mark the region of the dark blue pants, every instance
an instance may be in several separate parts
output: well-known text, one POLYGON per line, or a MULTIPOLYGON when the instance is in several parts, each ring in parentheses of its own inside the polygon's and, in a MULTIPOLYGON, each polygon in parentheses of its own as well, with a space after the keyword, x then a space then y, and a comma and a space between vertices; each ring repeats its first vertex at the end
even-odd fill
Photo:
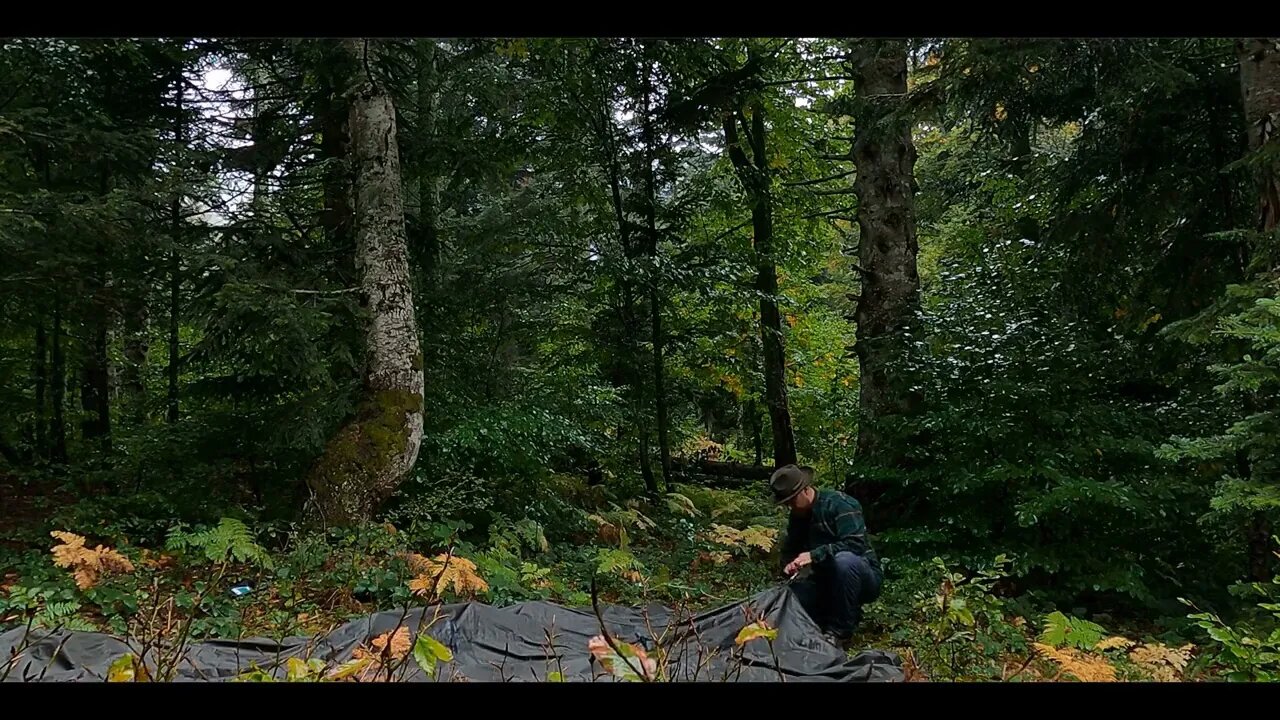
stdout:
POLYGON ((862 605, 875 601, 880 596, 882 577, 864 557, 855 553, 843 551, 822 563, 814 563, 811 577, 791 583, 791 587, 801 605, 820 626, 842 638, 850 636, 862 619, 862 605))

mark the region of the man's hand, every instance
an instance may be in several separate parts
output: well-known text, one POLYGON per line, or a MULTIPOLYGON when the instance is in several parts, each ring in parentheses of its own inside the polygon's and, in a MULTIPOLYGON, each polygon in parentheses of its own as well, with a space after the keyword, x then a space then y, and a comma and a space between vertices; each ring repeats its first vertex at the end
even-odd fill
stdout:
POLYGON ((793 576, 803 568, 811 564, 812 560, 809 552, 804 552, 800 554, 784 568, 784 573, 789 576, 793 576))

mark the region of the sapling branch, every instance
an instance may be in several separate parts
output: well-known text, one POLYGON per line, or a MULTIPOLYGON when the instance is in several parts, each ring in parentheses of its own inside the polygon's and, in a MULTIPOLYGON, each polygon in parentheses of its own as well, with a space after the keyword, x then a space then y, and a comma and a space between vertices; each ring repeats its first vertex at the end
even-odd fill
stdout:
POLYGON ((601 630, 602 636, 607 644, 620 659, 624 661, 631 670, 644 681, 649 682, 648 674, 642 670, 638 670, 631 662, 629 658, 622 653, 616 641, 608 630, 599 605, 598 592, 595 572, 593 572, 590 585, 592 605, 593 610, 601 630))

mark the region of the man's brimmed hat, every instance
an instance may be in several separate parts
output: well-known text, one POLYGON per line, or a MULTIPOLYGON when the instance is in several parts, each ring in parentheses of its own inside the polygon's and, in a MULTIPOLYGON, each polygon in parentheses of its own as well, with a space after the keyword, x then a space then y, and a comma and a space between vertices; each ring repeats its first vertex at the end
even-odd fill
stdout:
POLYGON ((815 469, 807 466, 798 466, 793 463, 779 468, 773 473, 770 479, 770 483, 775 503, 780 504, 786 503, 812 484, 815 469))

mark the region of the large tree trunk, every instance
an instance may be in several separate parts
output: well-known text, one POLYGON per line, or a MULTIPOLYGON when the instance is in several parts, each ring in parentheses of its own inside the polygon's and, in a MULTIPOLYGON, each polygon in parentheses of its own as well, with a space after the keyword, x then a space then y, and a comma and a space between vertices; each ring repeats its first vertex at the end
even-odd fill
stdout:
POLYGON ((724 116, 723 127, 729 155, 751 204, 756 270, 755 289, 759 297, 760 324, 765 382, 765 402, 770 418, 775 466, 796 463, 797 455, 789 411, 781 313, 777 306, 778 289, 773 240, 773 219, 766 137, 765 111, 760 103, 752 105, 749 131, 745 117, 740 111, 724 116), (747 156, 740 139, 738 123, 750 134, 751 158, 747 156))
POLYGON ((858 199, 859 263, 862 280, 855 315, 857 338, 855 348, 860 368, 858 455, 887 466, 898 462, 885 438, 885 422, 911 412, 920 400, 907 376, 906 362, 912 341, 910 334, 919 304, 918 250, 914 216, 913 174, 916 152, 911 139, 911 119, 898 115, 906 92, 907 44, 902 40, 874 40, 860 44, 853 54, 851 72, 855 79, 859 107, 853 150, 856 173, 854 190, 858 199))
MULTIPOLYGON (((1257 38, 1238 41, 1237 47, 1249 150, 1256 153, 1266 145, 1275 143, 1280 135, 1280 38, 1257 38)), ((1256 174, 1259 193, 1258 229, 1269 232, 1280 225, 1280 160, 1273 157, 1258 166, 1256 174)))
POLYGON ((368 72, 372 41, 356 39, 344 42, 358 65, 348 124, 355 165, 354 189, 355 225, 362 300, 368 312, 364 397, 355 415, 334 435, 308 477, 317 511, 326 524, 348 525, 368 520, 410 472, 418 456, 423 424, 424 375, 412 299, 394 105, 391 97, 368 72))
POLYGON ((50 378, 51 378, 51 420, 50 431, 51 441, 50 460, 55 463, 64 464, 67 460, 67 449, 65 415, 65 395, 67 384, 67 372, 64 355, 61 310, 60 306, 55 306, 53 318, 50 378))
MULTIPOLYGON (((1274 153, 1280 136, 1280 38, 1255 38, 1238 41, 1236 47, 1240 69, 1241 87, 1249 150, 1252 154, 1271 150, 1271 156, 1255 166, 1258 196, 1257 229, 1265 233, 1275 231, 1280 224, 1280 161, 1274 153)), ((1271 578, 1273 565, 1271 527, 1268 516, 1258 511, 1252 517, 1246 532, 1248 540, 1250 573, 1254 581, 1265 582, 1271 578)))
POLYGON ((672 470, 669 437, 669 424, 665 385, 664 348, 665 341, 662 322, 661 281, 661 270, 658 253, 658 243, 655 166, 656 154, 656 135, 653 124, 652 88, 652 64, 646 60, 644 92, 644 139, 646 151, 645 175, 647 199, 645 205, 648 241, 646 246, 650 261, 649 294, 656 422, 661 465, 664 485, 668 490, 672 487, 672 470))

